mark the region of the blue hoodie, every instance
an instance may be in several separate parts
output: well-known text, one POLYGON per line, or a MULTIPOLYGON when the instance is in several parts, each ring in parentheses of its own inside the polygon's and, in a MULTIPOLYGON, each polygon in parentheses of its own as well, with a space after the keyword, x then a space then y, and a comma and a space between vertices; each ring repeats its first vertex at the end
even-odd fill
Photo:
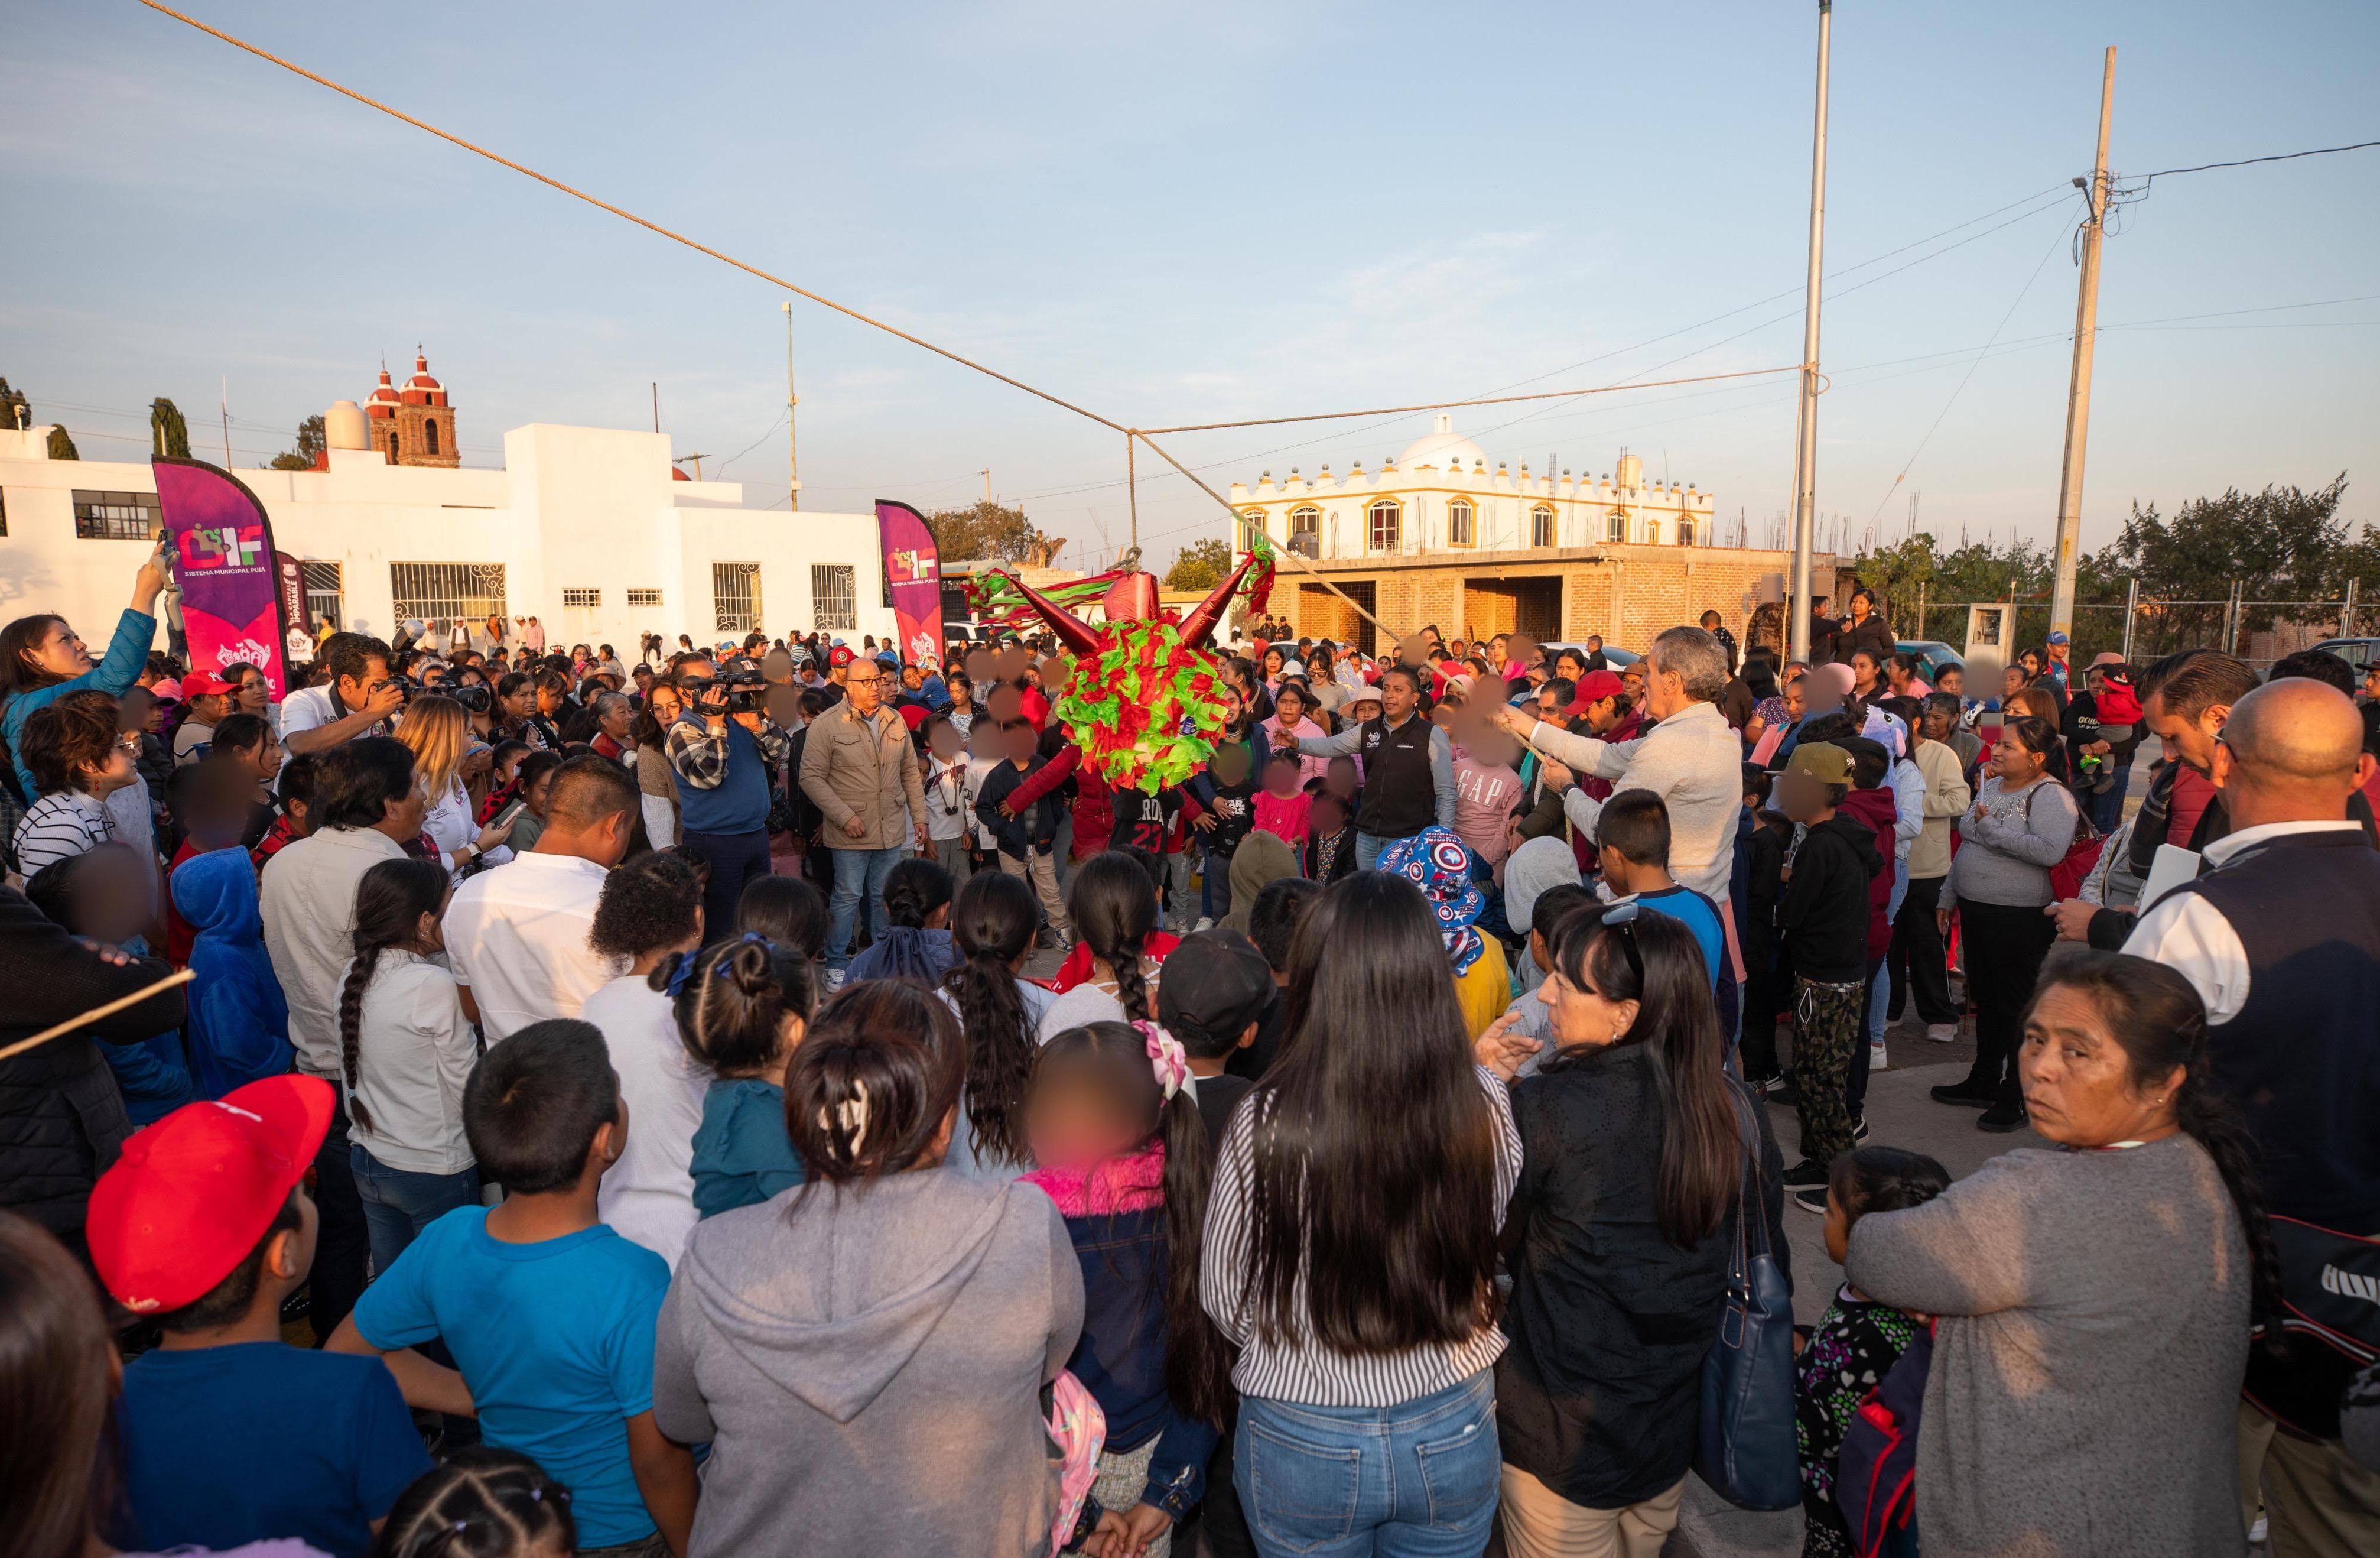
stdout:
POLYGON ((289 1071, 295 1054, 287 1035, 287 1008, 262 940, 258 882, 247 851, 234 847, 194 856, 173 871, 169 887, 176 908, 198 933, 188 963, 196 978, 189 993, 188 1029, 190 1070, 202 1097, 213 1100, 248 1082, 289 1071))

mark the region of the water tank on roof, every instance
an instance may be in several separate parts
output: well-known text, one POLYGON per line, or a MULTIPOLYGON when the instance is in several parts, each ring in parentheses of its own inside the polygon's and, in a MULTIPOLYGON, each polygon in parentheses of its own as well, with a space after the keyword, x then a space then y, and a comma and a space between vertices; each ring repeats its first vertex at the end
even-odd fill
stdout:
POLYGON ((364 414, 358 403, 351 400, 340 400, 331 405, 324 416, 326 447, 336 449, 361 450, 369 448, 364 414))
POLYGON ((1615 475, 1619 487, 1633 489, 1643 486, 1643 463, 1641 457, 1624 452, 1620 457, 1615 475))

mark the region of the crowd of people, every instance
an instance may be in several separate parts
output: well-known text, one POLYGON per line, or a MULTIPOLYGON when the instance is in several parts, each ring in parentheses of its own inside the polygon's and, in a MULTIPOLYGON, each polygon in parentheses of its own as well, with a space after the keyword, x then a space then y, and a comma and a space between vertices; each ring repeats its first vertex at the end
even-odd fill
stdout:
POLYGON ((1223 655, 1224 722, 1201 773, 1151 790, 1104 778, 1067 718, 1074 666, 1046 640, 960 641, 924 660, 822 634, 550 651, 536 618, 291 634, 286 695, 256 665, 192 668, 155 650, 156 558, 99 655, 55 615, 0 627, 0 960, 12 996, 0 1025, 0 1521, 28 1558, 197 1550, 267 1558, 700 1558, 755 1552, 1512 1555, 1658 1554, 1695 1473, 1736 1497, 1739 1468, 1780 1460, 1813 1555, 2205 1554, 2380 1552, 2380 688, 2320 652, 2254 669, 2215 650, 2078 667, 2059 633, 1982 689, 1901 650, 1867 590, 1798 663, 1705 615, 1631 653, 1426 629, 1376 655, 1251 622, 1223 655), (1930 1156, 1872 1139, 1864 1103, 1887 1036, 1975 1045, 1972 1069, 1931 1096, 1986 1131, 2039 1137, 1956 1181, 1930 1156), (1790 1220, 1811 1215, 1841 1283, 1790 1351, 1745 1342, 1746 1306, 1791 1290, 1790 1220))

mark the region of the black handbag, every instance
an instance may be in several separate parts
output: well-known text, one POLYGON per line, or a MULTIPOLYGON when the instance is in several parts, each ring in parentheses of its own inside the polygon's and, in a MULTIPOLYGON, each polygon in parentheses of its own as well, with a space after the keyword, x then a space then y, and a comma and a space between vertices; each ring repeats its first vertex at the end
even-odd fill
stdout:
POLYGON ((1731 1083, 1729 1091, 1746 1153, 1740 1180, 1737 1226, 1719 1330, 1703 1366, 1694 1472, 1730 1503, 1752 1510, 1775 1511, 1797 1506, 1801 1499, 1793 1377, 1791 1288, 1770 1247, 1762 1185, 1758 1131, 1740 1093, 1731 1083))

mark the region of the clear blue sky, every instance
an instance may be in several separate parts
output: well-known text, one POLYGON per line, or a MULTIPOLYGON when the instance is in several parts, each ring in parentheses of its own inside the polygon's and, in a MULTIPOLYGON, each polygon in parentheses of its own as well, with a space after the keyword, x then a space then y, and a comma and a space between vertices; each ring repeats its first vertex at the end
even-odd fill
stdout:
MULTIPOLYGON (((1129 423, 1161 424, 1783 365, 1798 357, 1815 20, 1811 3, 1495 6, 972 4, 416 6, 184 0, 201 18, 590 190, 1129 423)), ((0 370, 95 456, 140 457, 151 396, 175 396, 212 455, 219 380, 228 377, 239 464, 287 446, 294 423, 426 347, 455 399, 467 462, 498 464, 504 430, 533 420, 649 428, 653 381, 674 447, 782 502, 784 325, 777 290, 381 116, 125 0, 41 6, 0 7, 0 370)), ((1912 487, 1935 533, 2048 536, 2054 517, 2076 276, 2063 237, 2080 206, 2048 195, 2090 164, 2103 45, 2119 44, 2113 164, 2123 174, 2379 138, 2380 8, 2363 3, 1889 5, 1845 0, 1836 20, 1828 250, 1820 506, 1898 530, 1912 487), (1849 267, 2035 194, 2045 199, 1861 270, 1849 267), (1970 236, 1963 247, 1852 292, 1845 289, 1970 236)), ((2380 513, 2380 151, 2160 180, 2107 242, 2101 319, 2099 349, 2083 543, 2104 544, 2131 503, 2350 475, 2350 513, 2380 513)), ((797 300, 805 505, 850 511, 883 495, 934 507, 993 490, 1093 552, 1126 532, 1120 437, 797 300)), ((1494 458, 1606 472, 1623 444, 1768 532, 1791 486, 1791 378, 1457 413, 1494 458)), ((1373 466, 1427 426, 1412 418, 1173 439, 1216 485, 1269 469, 1373 466)), ((1220 511, 1177 479, 1144 482, 1140 520, 1151 563, 1223 527, 1220 511)))

